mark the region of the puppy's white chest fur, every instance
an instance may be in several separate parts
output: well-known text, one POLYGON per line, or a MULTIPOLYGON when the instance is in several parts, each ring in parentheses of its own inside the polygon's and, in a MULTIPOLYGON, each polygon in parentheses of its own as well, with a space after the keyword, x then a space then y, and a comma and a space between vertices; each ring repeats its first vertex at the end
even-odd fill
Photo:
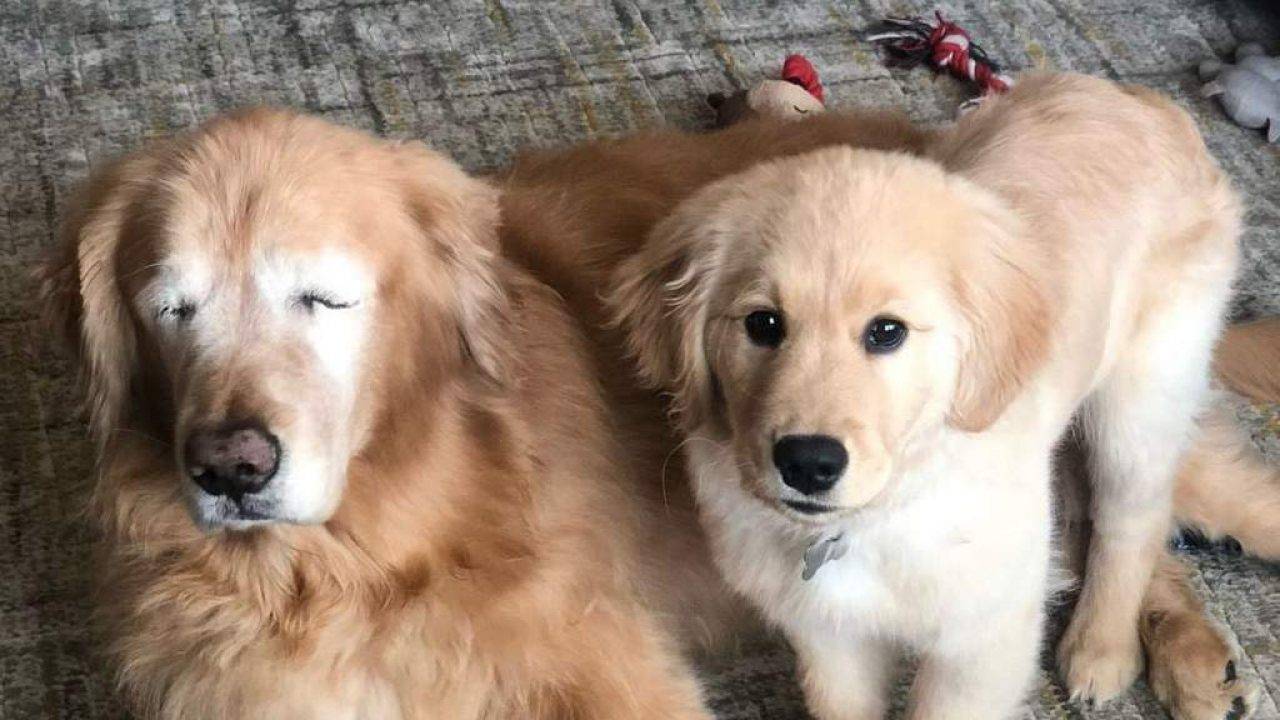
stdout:
POLYGON ((721 570, 737 590, 756 600, 770 620, 792 633, 884 637, 920 648, 957 641, 957 635, 981 631, 982 619, 1044 593, 1050 548, 1048 458, 1030 452, 1024 457, 982 461, 972 447, 955 462, 938 461, 898 481, 892 497, 824 527, 802 527, 743 491, 732 460, 708 442, 689 445, 700 503, 721 570), (839 533, 844 554, 821 565, 809 580, 802 579, 807 548, 839 533), (1022 479, 1010 486, 1008 477, 1022 479))

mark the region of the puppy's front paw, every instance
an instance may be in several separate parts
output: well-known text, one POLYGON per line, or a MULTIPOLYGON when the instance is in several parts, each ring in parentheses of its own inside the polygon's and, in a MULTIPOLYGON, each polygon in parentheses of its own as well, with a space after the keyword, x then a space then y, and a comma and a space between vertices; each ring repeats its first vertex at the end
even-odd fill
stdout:
POLYGON ((1072 699, 1090 704, 1105 702, 1127 689, 1136 680, 1143 666, 1143 658, 1140 641, 1135 631, 1120 633, 1088 632, 1083 623, 1073 622, 1059 645, 1058 652, 1059 669, 1072 699))

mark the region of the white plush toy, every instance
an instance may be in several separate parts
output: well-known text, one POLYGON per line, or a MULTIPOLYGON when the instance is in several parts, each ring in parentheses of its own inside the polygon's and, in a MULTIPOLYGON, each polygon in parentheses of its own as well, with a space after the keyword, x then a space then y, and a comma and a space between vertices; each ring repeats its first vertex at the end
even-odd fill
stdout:
POLYGON ((1260 45, 1251 43, 1240 46, 1236 52, 1236 64, 1232 65, 1216 60, 1205 61, 1198 67, 1201 79, 1207 81, 1201 92, 1206 97, 1217 97, 1229 117, 1244 128, 1265 129, 1268 143, 1280 142, 1280 57, 1268 57, 1260 45))

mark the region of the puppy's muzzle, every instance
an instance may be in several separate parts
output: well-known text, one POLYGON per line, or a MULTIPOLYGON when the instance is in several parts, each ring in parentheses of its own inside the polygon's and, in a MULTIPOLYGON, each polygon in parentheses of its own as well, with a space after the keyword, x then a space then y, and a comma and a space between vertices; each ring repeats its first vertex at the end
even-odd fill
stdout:
POLYGON ((807 496, 825 493, 834 487, 840 479, 848 463, 848 453, 841 442, 829 436, 821 435, 787 435, 776 441, 773 447, 773 461, 786 485, 807 496))
POLYGON ((243 496, 260 492, 278 471, 280 456, 280 446, 278 438, 257 421, 243 421, 224 424, 213 430, 198 430, 190 434, 184 446, 184 458, 189 476, 207 494, 215 496, 227 496, 238 503, 243 496))

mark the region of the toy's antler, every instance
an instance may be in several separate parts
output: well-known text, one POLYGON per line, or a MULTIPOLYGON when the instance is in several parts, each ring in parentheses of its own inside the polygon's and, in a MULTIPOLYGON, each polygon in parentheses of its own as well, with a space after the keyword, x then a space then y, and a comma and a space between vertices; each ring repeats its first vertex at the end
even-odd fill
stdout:
POLYGON ((801 54, 791 54, 784 61, 782 72, 782 79, 803 88, 820 102, 824 102, 824 89, 820 81, 818 73, 810 61, 801 54))

